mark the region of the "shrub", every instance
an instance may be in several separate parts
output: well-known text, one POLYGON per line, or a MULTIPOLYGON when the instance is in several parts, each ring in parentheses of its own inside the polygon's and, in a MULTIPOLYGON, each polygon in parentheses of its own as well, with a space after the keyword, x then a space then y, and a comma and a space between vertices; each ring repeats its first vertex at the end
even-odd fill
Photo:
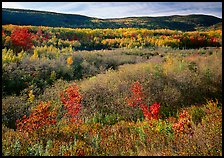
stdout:
POLYGON ((33 132, 38 130, 42 128, 47 125, 56 124, 56 112, 54 108, 51 112, 50 107, 50 102, 46 103, 41 102, 39 105, 32 109, 31 113, 27 118, 26 115, 24 115, 21 120, 17 120, 17 129, 20 131, 24 131, 29 133, 33 133, 33 132))
POLYGON ((196 107, 192 109, 192 115, 191 113, 192 117, 192 120, 196 125, 200 123, 201 123, 202 119, 205 115, 205 113, 200 107, 196 107))
POLYGON ((65 90, 64 91, 61 95, 61 100, 64 105, 65 110, 67 111, 64 116, 68 118, 70 122, 75 122, 77 121, 75 117, 80 110, 81 108, 81 102, 82 98, 80 94, 79 95, 79 90, 78 85, 77 87, 75 83, 74 84, 70 86, 65 90))
POLYGON ((148 107, 145 102, 144 99, 145 95, 142 92, 142 88, 141 84, 137 81, 131 86, 132 96, 129 98, 127 98, 127 102, 129 106, 136 106, 140 107, 144 115, 145 119, 150 120, 153 118, 153 119, 157 119, 158 121, 158 116, 160 105, 161 104, 156 103, 156 102, 150 106, 150 112, 148 108, 148 107))
POLYGON ((20 133, 11 129, 6 130, 8 131, 2 132, 2 155, 5 156, 23 156, 27 155, 27 149, 30 145, 29 142, 25 138, 23 134, 24 133, 20 133))
POLYGON ((36 87, 35 94, 41 94, 46 87, 50 84, 52 83, 52 79, 56 79, 57 78, 52 78, 52 74, 53 70, 56 74, 56 76, 55 77, 64 79, 69 80, 73 78, 73 69, 64 63, 66 63, 66 62, 65 58, 61 58, 54 60, 47 60, 43 58, 41 59, 30 59, 29 57, 25 57, 22 61, 15 63, 4 63, 3 68, 3 74, 2 76, 4 88, 3 86, 3 92, 7 94, 11 94, 15 93, 19 96, 20 92, 29 86, 34 85, 32 86, 36 87))
POLYGON ((191 120, 190 116, 187 111, 184 110, 184 111, 179 114, 179 118, 177 123, 174 123, 172 127, 176 135, 187 134, 193 135, 192 124, 191 125, 191 120))
POLYGON ((16 129, 16 120, 20 118, 25 115, 27 115, 29 114, 29 110, 31 105, 27 102, 27 100, 25 96, 19 96, 21 97, 15 96, 9 96, 2 99, 2 123, 7 126, 6 127, 14 129, 16 129))

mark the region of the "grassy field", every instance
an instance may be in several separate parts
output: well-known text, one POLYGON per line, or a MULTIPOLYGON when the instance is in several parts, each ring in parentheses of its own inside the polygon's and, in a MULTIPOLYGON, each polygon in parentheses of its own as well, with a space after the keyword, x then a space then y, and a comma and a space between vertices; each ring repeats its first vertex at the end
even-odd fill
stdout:
MULTIPOLYGON (((138 156, 222 156, 222 47, 205 47, 184 49, 174 48, 170 46, 153 46, 130 48, 126 47, 96 50, 78 50, 73 47, 59 47, 59 44, 47 46, 33 44, 30 49, 19 44, 7 30, 3 41, 2 52, 2 155, 21 156, 86 156, 90 155, 99 156, 107 155, 138 156)), ((49 38, 46 43, 51 42, 49 38)))

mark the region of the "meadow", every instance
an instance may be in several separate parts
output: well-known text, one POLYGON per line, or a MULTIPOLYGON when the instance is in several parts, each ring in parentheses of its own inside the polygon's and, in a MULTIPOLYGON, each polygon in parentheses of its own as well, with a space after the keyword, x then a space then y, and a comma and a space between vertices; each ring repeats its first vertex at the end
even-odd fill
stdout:
POLYGON ((222 156, 222 30, 185 32, 165 29, 154 30, 131 28, 109 29, 80 29, 8 25, 2 25, 2 156, 102 156, 106 155, 127 156, 222 156))

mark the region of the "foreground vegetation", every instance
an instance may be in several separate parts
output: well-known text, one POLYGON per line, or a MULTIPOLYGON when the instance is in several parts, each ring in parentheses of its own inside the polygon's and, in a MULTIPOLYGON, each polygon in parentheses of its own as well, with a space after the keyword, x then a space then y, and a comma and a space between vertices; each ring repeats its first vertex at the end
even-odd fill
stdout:
MULTIPOLYGON (((46 46, 41 42, 36 45, 31 41, 31 45, 24 45, 14 38, 10 45, 3 43, 2 60, 3 67, 2 80, 3 89, 2 106, 2 155, 52 155, 56 156, 71 155, 134 155, 153 155, 157 156, 166 155, 222 156, 222 47, 188 49, 177 49, 164 45, 129 49, 126 46, 118 49, 106 50, 78 50, 70 45, 66 47, 58 44, 46 46)), ((3 32, 13 39, 9 30, 13 30, 15 26, 7 26, 3 32)), ((29 37, 29 32, 20 30, 17 34, 17 38, 25 34, 29 37)), ((213 31, 219 34, 217 39, 221 40, 221 33, 213 31)), ((165 33, 163 29, 159 36, 165 33)), ((79 48, 83 47, 82 41, 79 48)), ((60 31, 61 36, 64 31, 60 31)))
MULTIPOLYGON (((28 128, 30 127, 28 123, 23 122, 25 126, 24 129, 15 131, 7 128, 3 125, 3 155, 41 155, 39 156, 48 155, 122 155, 154 155, 158 156, 165 155, 198 155, 202 156, 205 155, 222 156, 222 105, 217 101, 207 101, 207 103, 202 105, 180 110, 179 115, 158 120, 128 121, 121 120, 111 124, 114 118, 110 116, 103 119, 96 116, 91 119, 83 121, 70 122, 62 119, 56 124, 47 125, 45 124, 40 128, 27 132, 28 128)), ((32 120, 30 118, 26 121, 32 120)), ((40 119, 38 123, 42 122, 40 119)), ((34 127, 35 122, 32 127, 34 127)))

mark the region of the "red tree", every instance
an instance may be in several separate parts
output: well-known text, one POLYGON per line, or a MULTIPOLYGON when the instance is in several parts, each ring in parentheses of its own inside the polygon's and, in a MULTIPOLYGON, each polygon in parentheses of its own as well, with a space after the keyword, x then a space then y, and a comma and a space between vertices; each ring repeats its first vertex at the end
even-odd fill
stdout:
POLYGON ((32 34, 30 33, 29 32, 27 28, 16 28, 12 31, 11 36, 11 38, 12 42, 15 47, 15 49, 16 53, 17 53, 22 50, 27 50, 31 48, 32 48, 33 45, 32 40, 32 34))

